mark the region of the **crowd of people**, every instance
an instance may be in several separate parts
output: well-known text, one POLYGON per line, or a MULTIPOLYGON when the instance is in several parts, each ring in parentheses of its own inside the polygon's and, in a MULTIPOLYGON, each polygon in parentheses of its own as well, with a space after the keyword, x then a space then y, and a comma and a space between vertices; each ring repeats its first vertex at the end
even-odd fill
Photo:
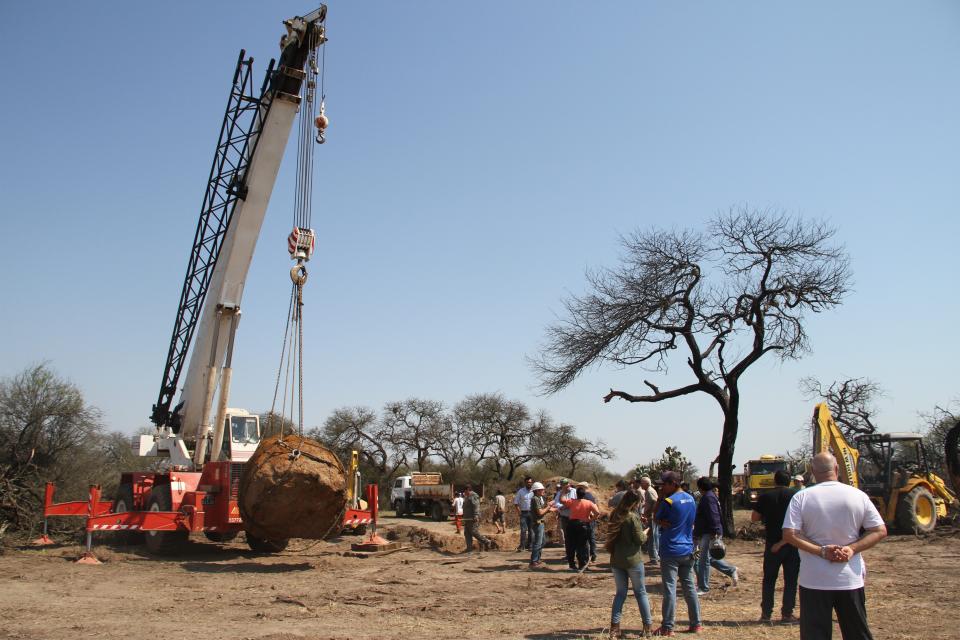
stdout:
MULTIPOLYGON (((726 576, 732 588, 739 584, 739 569, 726 559, 722 513, 716 485, 706 476, 698 479, 693 493, 678 472, 664 471, 655 483, 646 476, 620 481, 602 511, 589 483, 560 478, 551 488, 527 476, 511 502, 519 517, 520 539, 516 552, 530 552, 529 569, 546 569, 543 559, 547 514, 556 513, 557 529, 553 538, 562 544, 568 570, 582 572, 597 561, 597 520, 606 512, 606 533, 603 548, 607 553, 615 587, 610 624, 610 638, 620 638, 624 605, 631 587, 640 612, 643 636, 674 636, 676 627, 677 587, 679 582, 688 618, 687 633, 703 631, 700 598, 709 593, 712 568, 726 576), (646 585, 646 569, 659 567, 662 587, 661 623, 656 629, 646 585)), ((760 495, 750 518, 765 525, 762 589, 759 623, 772 623, 776 582, 783 573, 783 591, 779 622, 788 624, 799 623, 803 640, 831 639, 833 612, 837 615, 844 640, 872 640, 867 623, 864 586, 865 566, 860 554, 887 535, 881 516, 864 493, 837 481, 837 462, 829 452, 815 456, 811 465, 816 484, 808 488, 782 470, 775 475, 776 489, 760 495), (798 586, 800 595, 800 617, 795 615, 798 586)), ((475 539, 482 550, 490 549, 492 541, 479 533, 480 499, 469 485, 453 504, 457 529, 463 528, 467 552, 473 551, 475 539)), ((506 531, 507 499, 501 490, 494 497, 493 520, 499 534, 506 531)))

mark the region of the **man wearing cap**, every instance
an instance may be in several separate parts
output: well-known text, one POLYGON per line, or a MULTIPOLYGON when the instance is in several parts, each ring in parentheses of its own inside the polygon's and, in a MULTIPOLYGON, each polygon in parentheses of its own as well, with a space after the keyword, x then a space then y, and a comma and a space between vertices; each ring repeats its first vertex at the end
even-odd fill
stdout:
POLYGON ((555 508, 547 503, 544 494, 545 486, 538 481, 531 484, 530 521, 530 539, 531 557, 529 568, 535 569, 545 566, 541 560, 541 556, 545 538, 544 516, 555 508))
POLYGON ((660 528, 660 545, 659 552, 663 588, 662 613, 663 620, 660 628, 655 631, 653 635, 672 636, 675 618, 677 578, 680 578, 690 621, 688 632, 696 633, 702 630, 698 597, 695 583, 693 531, 696 509, 696 503, 692 496, 680 489, 681 475, 672 471, 665 471, 661 476, 662 498, 654 516, 660 528))
POLYGON ((806 484, 803 474, 798 474, 793 477, 794 487, 799 491, 803 490, 806 484))
POLYGON ((480 500, 478 495, 472 491, 472 484, 467 484, 464 491, 464 503, 463 508, 464 532, 466 547, 466 552, 472 552, 473 548, 473 539, 475 538, 483 551, 489 550, 492 546, 491 540, 483 535, 479 532, 480 517, 480 500))
POLYGON ((513 502, 518 512, 520 528, 520 542, 517 551, 523 551, 531 548, 530 519, 530 505, 533 492, 531 488, 534 482, 532 477, 526 476, 524 479, 524 486, 519 489, 516 493, 513 502))
POLYGON ((576 489, 570 485, 570 481, 565 478, 560 478, 560 486, 553 500, 553 505, 557 511, 560 528, 562 532, 565 551, 565 558, 570 568, 576 568, 574 557, 574 549, 569 530, 570 514, 570 509, 562 503, 562 498, 571 499, 576 499, 576 489))

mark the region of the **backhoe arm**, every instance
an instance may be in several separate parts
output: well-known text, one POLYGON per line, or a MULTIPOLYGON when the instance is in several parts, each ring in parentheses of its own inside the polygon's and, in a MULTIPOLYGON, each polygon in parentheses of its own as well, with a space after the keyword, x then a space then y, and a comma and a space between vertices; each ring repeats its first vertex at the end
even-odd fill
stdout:
POLYGON ((848 442, 836 424, 826 403, 822 402, 816 405, 813 416, 813 453, 831 452, 838 460, 839 473, 838 477, 841 482, 859 488, 859 482, 856 469, 859 456, 857 449, 848 442))

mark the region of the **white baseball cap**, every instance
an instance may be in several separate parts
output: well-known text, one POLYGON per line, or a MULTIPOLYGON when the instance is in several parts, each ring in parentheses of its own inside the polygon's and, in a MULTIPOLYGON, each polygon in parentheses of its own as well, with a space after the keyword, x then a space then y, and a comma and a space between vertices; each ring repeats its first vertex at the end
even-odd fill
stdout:
POLYGON ((542 490, 546 488, 544 486, 542 483, 538 482, 534 482, 531 488, 532 491, 542 490))

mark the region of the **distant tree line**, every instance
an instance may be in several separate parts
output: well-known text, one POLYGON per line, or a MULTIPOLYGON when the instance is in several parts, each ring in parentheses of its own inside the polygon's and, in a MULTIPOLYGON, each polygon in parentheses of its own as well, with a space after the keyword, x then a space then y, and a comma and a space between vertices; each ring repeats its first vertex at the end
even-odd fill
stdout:
MULTIPOLYGON (((387 403, 379 412, 365 406, 336 409, 321 426, 310 430, 305 434, 320 440, 348 461, 352 449, 360 452, 365 481, 383 482, 400 472, 440 470, 454 481, 474 481, 505 486, 517 480, 522 470, 542 474, 560 473, 571 476, 585 472, 593 479, 610 477, 600 462, 613 456, 603 441, 583 438, 572 425, 555 422, 545 411, 533 412, 523 403, 495 393, 471 395, 449 408, 439 401, 414 398, 387 403)), ((151 468, 152 462, 135 456, 129 434, 107 431, 100 410, 86 402, 78 386, 58 375, 48 364, 39 364, 0 381, 0 541, 5 533, 36 533, 41 522, 45 482, 57 483, 57 501, 85 499, 90 484, 100 484, 105 495, 111 497, 123 471, 151 468)), ((292 432, 291 422, 267 413, 261 421, 266 435, 281 428, 292 432)), ((50 524, 62 529, 76 529, 79 519, 58 519, 50 524)))
POLYGON ((573 476, 585 466, 612 458, 612 453, 603 441, 581 437, 573 425, 555 422, 545 411, 534 412, 521 401, 508 399, 499 393, 481 393, 468 396, 451 407, 435 400, 415 398, 386 403, 380 412, 368 407, 346 407, 335 410, 321 427, 310 430, 308 434, 324 443, 346 459, 352 449, 359 451, 368 480, 384 480, 404 471, 446 470, 454 480, 513 482, 521 471, 537 465, 556 473, 573 476))

